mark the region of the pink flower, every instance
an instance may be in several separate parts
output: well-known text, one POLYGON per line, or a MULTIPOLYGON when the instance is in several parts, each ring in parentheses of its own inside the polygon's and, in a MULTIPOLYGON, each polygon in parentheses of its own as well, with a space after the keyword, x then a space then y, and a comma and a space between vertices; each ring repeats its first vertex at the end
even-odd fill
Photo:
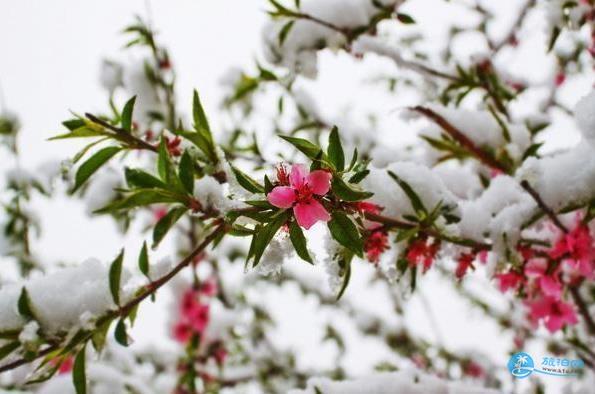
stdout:
POLYGON ((201 295, 209 297, 215 296, 218 292, 218 287, 217 282, 215 278, 209 278, 209 279, 203 282, 200 287, 199 290, 200 295, 201 295))
POLYGON ((524 278, 522 274, 512 271, 506 273, 496 274, 495 276, 498 281, 500 291, 504 293, 505 292, 510 289, 516 290, 520 284, 524 282, 524 278))
POLYGON ((591 279, 595 277, 595 240, 591 235, 587 226, 579 222, 577 226, 571 231, 561 236, 549 252, 550 257, 556 259, 561 258, 571 267, 587 278, 591 279))
POLYGON ((410 266, 416 266, 421 263, 423 264, 423 272, 426 272, 431 266, 440 246, 438 242, 434 242, 430 243, 427 239, 422 238, 414 241, 409 247, 406 258, 409 262, 410 266))
POLYGON ((557 272, 558 270, 552 272, 548 272, 548 262, 542 259, 532 259, 527 262, 524 269, 525 275, 530 278, 533 278, 537 286, 541 293, 549 297, 559 300, 562 294, 562 285, 558 278, 557 272))
POLYGON ((317 170, 310 173, 301 165, 297 164, 292 166, 291 173, 287 176, 285 168, 281 166, 278 170, 278 181, 280 185, 275 187, 267 196, 268 201, 274 206, 280 208, 292 208, 298 224, 303 228, 308 229, 318 221, 326 221, 330 220, 330 215, 323 206, 316 198, 318 196, 323 196, 330 190, 330 180, 332 176, 329 172, 321 170, 317 170))
POLYGON ((153 209, 153 215, 155 222, 157 222, 161 220, 167 213, 168 212, 167 207, 168 206, 160 206, 153 209))
POLYGON ((188 342, 191 337, 192 333, 192 329, 188 323, 183 321, 181 321, 176 323, 173 329, 173 336, 175 340, 181 343, 184 343, 188 342))
POLYGON ((473 268, 472 264, 475 258, 475 255, 471 253, 463 253, 459 258, 457 267, 455 273, 455 277, 456 275, 457 279, 462 279, 466 273, 469 267, 473 268))
POLYGON ((373 263, 377 263, 381 254, 389 248, 388 241, 388 234, 384 231, 373 231, 366 239, 364 245, 364 251, 366 252, 368 260, 373 263))
POLYGON ((578 321, 573 305, 550 297, 542 297, 533 301, 525 302, 529 309, 529 317, 532 322, 536 323, 540 320, 543 320, 547 329, 552 333, 562 328, 563 326, 576 324, 578 321))

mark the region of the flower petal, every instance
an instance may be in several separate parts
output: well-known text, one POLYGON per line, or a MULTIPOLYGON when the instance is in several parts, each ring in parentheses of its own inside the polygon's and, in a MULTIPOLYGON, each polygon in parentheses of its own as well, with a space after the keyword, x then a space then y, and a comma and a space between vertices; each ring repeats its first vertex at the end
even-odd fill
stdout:
POLYGON ((308 175, 308 171, 303 164, 294 164, 291 169, 290 178, 290 185, 295 188, 300 188, 305 182, 306 176, 308 175))
POLYGON ((288 208, 292 206, 296 199, 296 194, 294 189, 290 187, 286 186, 277 186, 267 195, 267 199, 273 206, 281 208, 288 208))
POLYGON ((330 220, 330 215, 320 203, 314 199, 311 199, 306 201, 298 203, 294 208, 294 214, 296 218, 298 224, 303 228, 308 229, 318 221, 326 221, 330 220))
POLYGON ((330 187, 330 181, 332 176, 329 172, 322 170, 317 170, 312 172, 306 177, 306 181, 313 193, 319 195, 325 195, 329 191, 330 187))

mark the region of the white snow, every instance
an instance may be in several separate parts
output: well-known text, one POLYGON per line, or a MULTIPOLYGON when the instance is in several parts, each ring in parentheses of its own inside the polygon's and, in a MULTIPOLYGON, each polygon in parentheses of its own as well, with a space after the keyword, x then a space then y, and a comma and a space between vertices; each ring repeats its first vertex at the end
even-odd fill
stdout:
POLYGON ((421 200, 428 211, 436 207, 439 202, 444 206, 450 206, 455 207, 457 199, 448 189, 439 176, 426 166, 410 162, 395 162, 383 169, 371 167, 370 173, 361 183, 364 189, 375 193, 369 201, 384 207, 383 215, 396 218, 405 215, 414 215, 415 212, 409 199, 401 187, 389 176, 388 171, 390 170, 410 185, 421 200))
POLYGON ((581 99, 577 104, 574 111, 576 122, 583 136, 583 138, 595 148, 595 90, 593 90, 581 99))
POLYGON ((289 391, 288 394, 316 394, 316 389, 325 394, 359 394, 363 393, 372 394, 392 394, 396 393, 419 394, 497 394, 497 390, 478 387, 472 384, 466 384, 458 382, 451 382, 419 372, 407 370, 396 372, 379 373, 364 377, 340 381, 333 381, 327 378, 312 378, 308 380, 307 388, 303 390, 298 389, 289 391))
POLYGON ((530 183, 549 207, 557 211, 571 204, 581 204, 595 198, 595 148, 589 144, 581 144, 566 151, 538 159, 533 157, 526 160, 515 176, 519 179, 525 179, 530 183))
MULTIPOLYGON (((98 316, 115 307, 109 288, 109 265, 102 263, 95 259, 88 259, 79 266, 60 269, 52 273, 29 280, 21 284, 10 284, 0 289, 0 331, 18 330, 24 327, 25 321, 19 314, 17 307, 17 303, 23 287, 27 288, 35 317, 45 333, 54 334, 70 331, 74 327, 81 327, 81 316, 86 316, 85 320, 89 320, 93 316, 98 316)), ((129 278, 129 273, 124 269, 122 276, 123 290, 129 278)), ((125 300, 128 292, 122 291, 121 300, 125 300)))
MULTIPOLYGON (((279 33, 289 19, 281 18, 268 23, 263 30, 264 50, 268 61, 279 64, 293 71, 309 77, 315 77, 317 73, 317 51, 323 48, 338 49, 346 43, 346 38, 342 33, 314 22, 302 19, 297 19, 281 47, 279 43, 279 33)), ((372 16, 379 12, 369 0, 307 0, 302 2, 300 12, 330 23, 340 28, 349 29, 363 26, 368 24, 372 16)), ((386 6, 399 3, 401 0, 379 0, 378 2, 386 6)))

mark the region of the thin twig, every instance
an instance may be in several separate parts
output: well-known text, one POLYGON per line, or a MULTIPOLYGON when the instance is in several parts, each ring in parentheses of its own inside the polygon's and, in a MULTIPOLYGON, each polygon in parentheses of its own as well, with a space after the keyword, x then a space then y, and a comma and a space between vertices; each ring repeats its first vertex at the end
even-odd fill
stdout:
POLYGON ((538 205, 546 214, 559 229, 565 233, 569 233, 567 229, 560 221, 552 209, 548 206, 545 203, 537 191, 530 185, 528 181, 524 180, 521 182, 521 186, 531 195, 531 197, 535 200, 538 205))
POLYGON ((595 322, 592 317, 590 313, 589 309, 585 301, 580 294, 579 288, 575 286, 570 286, 570 292, 576 305, 577 305, 578 309, 584 320, 588 330, 591 335, 595 335, 595 322))
POLYGON ((93 122, 106 128, 116 133, 117 136, 126 141, 130 143, 136 148, 141 149, 150 150, 157 153, 157 148, 154 146, 141 139, 136 137, 129 132, 125 130, 112 125, 105 121, 89 113, 85 113, 86 117, 93 122))
MULTIPOLYGON (((130 311, 168 282, 184 268, 190 264, 194 259, 198 255, 212 242, 222 234, 227 231, 227 224, 221 224, 202 241, 188 256, 178 263, 174 269, 164 276, 152 282, 145 286, 145 291, 131 300, 121 307, 106 314, 102 318, 98 319, 95 326, 99 327, 115 318, 127 316, 130 311)), ((48 347, 41 351, 32 358, 23 358, 19 359, 0 367, 0 373, 10 370, 31 362, 39 358, 47 355, 60 348, 59 343, 48 347)), ((92 331, 89 335, 91 337, 92 331)))

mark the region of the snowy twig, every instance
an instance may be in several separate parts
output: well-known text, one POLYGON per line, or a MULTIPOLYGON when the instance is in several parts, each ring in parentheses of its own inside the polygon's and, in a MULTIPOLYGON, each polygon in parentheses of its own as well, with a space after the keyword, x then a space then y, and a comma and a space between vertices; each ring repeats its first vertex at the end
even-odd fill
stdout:
MULTIPOLYGON (((106 323, 116 318, 126 316, 138 305, 147 298, 156 292, 160 288, 167 283, 183 269, 195 260, 193 259, 208 247, 208 245, 220 236, 227 231, 227 225, 222 223, 201 242, 192 252, 176 265, 174 269, 164 276, 146 285, 143 292, 129 301, 118 309, 110 312, 97 320, 95 327, 101 327, 106 323)), ((10 370, 31 362, 39 358, 47 355, 60 348, 59 344, 53 344, 36 354, 33 358, 29 357, 16 360, 0 367, 0 373, 10 370)), ((86 340, 92 337, 94 331, 90 331, 83 340, 86 340)))

